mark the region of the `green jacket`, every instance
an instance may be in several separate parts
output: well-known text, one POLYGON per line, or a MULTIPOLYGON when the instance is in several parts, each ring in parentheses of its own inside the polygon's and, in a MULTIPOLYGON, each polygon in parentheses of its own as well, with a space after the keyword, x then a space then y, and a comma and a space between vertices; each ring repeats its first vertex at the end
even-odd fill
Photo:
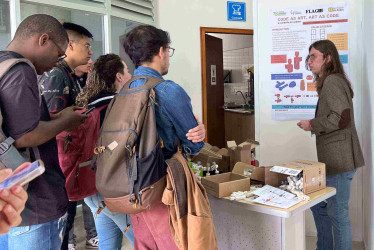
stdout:
POLYGON ((359 141, 354 121, 354 116, 352 98, 348 86, 343 77, 337 74, 332 74, 327 77, 324 82, 319 98, 315 118, 311 120, 312 132, 316 134, 316 141, 318 160, 326 164, 326 175, 332 175, 353 170, 364 165, 364 160, 359 141))

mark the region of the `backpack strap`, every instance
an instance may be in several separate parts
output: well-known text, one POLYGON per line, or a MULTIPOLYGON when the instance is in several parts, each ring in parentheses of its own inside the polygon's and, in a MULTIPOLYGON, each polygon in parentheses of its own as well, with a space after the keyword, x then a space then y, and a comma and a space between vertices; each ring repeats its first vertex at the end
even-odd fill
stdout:
MULTIPOLYGON (((1 81, 5 74, 14 66, 19 63, 25 63, 27 64, 36 72, 34 65, 27 59, 25 58, 12 58, 4 61, 0 63, 0 81, 1 81)), ((12 145, 15 141, 12 137, 6 137, 6 136, 2 128, 3 118, 0 108, 0 155, 1 155, 8 151, 8 150, 12 145)), ((9 167, 14 167, 12 166, 6 166, 9 167)), ((40 159, 40 156, 39 158, 36 159, 40 159)))
POLYGON ((133 77, 127 82, 125 84, 122 88, 120 92, 137 91, 135 90, 147 88, 148 89, 152 89, 160 83, 164 81, 166 81, 162 78, 157 78, 149 76, 137 76, 133 77), (130 84, 139 79, 146 79, 146 83, 144 85, 132 88, 129 87, 132 85, 130 84))
POLYGON ((25 63, 26 63, 36 72, 34 65, 27 59, 25 58, 10 58, 12 59, 8 59, 0 63, 0 81, 6 73, 15 65, 22 62, 25 63))
MULTIPOLYGON (((114 95, 110 95, 112 96, 108 96, 100 98, 88 104, 88 106, 92 105, 91 106, 96 104, 100 102, 105 100, 112 99, 116 96, 114 95)), ((105 105, 105 107, 107 106, 109 105, 105 105)))
MULTIPOLYGON (((12 58, 4 61, 0 63, 0 81, 1 81, 5 74, 15 65, 22 62, 27 64, 36 72, 34 65, 27 59, 25 58, 12 58)), ((0 109, 0 143, 1 141, 0 148, 0 155, 4 153, 14 142, 14 139, 10 137, 6 138, 5 134, 2 129, 2 127, 3 119, 2 114, 0 109)))
POLYGON ((142 86, 145 87, 148 89, 152 89, 158 85, 159 84, 165 81, 164 79, 160 78, 151 77, 147 77, 147 82, 142 86))

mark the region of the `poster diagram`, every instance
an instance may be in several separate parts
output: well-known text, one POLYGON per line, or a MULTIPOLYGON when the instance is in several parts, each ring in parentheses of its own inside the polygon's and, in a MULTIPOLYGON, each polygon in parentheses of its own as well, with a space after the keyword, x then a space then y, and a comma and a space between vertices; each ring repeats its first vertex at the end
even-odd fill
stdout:
POLYGON ((315 41, 327 39, 332 41, 338 49, 342 63, 347 74, 349 73, 349 53, 348 49, 349 45, 349 6, 345 3, 337 3, 328 5, 278 9, 271 9, 269 14, 270 18, 271 40, 270 38, 271 59, 271 74, 270 78, 272 102, 272 120, 293 120, 310 119, 314 117, 318 96, 312 72, 306 69, 306 59, 309 47, 315 41))

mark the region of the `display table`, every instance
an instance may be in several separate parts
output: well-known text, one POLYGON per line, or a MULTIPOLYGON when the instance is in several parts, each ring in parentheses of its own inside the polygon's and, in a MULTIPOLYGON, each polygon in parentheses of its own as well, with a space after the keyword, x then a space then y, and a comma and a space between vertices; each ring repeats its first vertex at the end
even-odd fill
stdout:
POLYGON ((220 199, 209 195, 210 203, 217 235, 218 246, 220 250, 247 249, 269 249, 298 250, 305 249, 305 225, 304 212, 311 207, 328 198, 336 194, 335 188, 329 187, 324 189, 310 194, 310 201, 304 201, 288 209, 282 209, 259 204, 242 200, 236 201, 232 201, 227 197, 220 199))

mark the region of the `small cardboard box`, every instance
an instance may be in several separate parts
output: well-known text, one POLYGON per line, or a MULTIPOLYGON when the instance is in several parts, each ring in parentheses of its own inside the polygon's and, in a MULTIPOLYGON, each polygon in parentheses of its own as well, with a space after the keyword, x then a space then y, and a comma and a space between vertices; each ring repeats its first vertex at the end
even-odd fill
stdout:
POLYGON ((264 181, 266 185, 270 185, 274 187, 278 187, 280 186, 282 181, 286 181, 288 175, 283 174, 275 172, 270 171, 270 170, 273 166, 269 167, 262 167, 265 169, 264 174, 264 181))
POLYGON ((193 163, 194 162, 198 162, 199 161, 205 166, 209 163, 216 162, 217 164, 219 160, 222 160, 222 155, 218 154, 216 150, 215 152, 216 147, 211 146, 210 144, 206 143, 204 147, 200 152, 200 153, 192 158, 193 163))
POLYGON ((253 140, 247 139, 246 141, 238 145, 237 145, 235 141, 227 141, 227 147, 229 152, 230 160, 230 170, 234 167, 237 162, 242 162, 250 164, 251 162, 251 150, 259 146, 259 142, 253 140))
POLYGON ((229 196, 234 192, 239 191, 250 191, 250 178, 243 176, 242 172, 243 170, 238 168, 235 166, 232 172, 209 176, 201 179, 202 184, 208 193, 216 197, 220 198, 224 197, 229 196))
POLYGON ((230 158, 228 150, 225 148, 220 149, 207 143, 206 143, 204 148, 200 151, 200 153, 192 158, 192 161, 196 163, 200 161, 203 166, 207 166, 208 163, 211 164, 215 162, 219 165, 218 170, 221 172, 229 172, 230 158))
POLYGON ((230 160, 230 158, 228 150, 229 149, 223 148, 219 150, 218 149, 217 154, 218 154, 222 156, 222 159, 217 162, 215 163, 217 163, 219 167, 218 170, 223 173, 229 172, 230 160))
POLYGON ((246 169, 250 169, 252 170, 251 177, 250 175, 251 180, 255 180, 263 182, 265 182, 265 167, 260 167, 251 165, 247 163, 239 162, 238 161, 235 165, 235 168, 236 172, 242 175, 244 175, 244 170, 246 169))
POLYGON ((303 193, 308 194, 326 188, 326 173, 325 164, 323 163, 304 160, 296 160, 289 162, 283 163, 270 168, 265 168, 265 183, 276 187, 280 186, 282 180, 286 180, 288 175, 295 176, 301 173, 303 177, 303 193))

